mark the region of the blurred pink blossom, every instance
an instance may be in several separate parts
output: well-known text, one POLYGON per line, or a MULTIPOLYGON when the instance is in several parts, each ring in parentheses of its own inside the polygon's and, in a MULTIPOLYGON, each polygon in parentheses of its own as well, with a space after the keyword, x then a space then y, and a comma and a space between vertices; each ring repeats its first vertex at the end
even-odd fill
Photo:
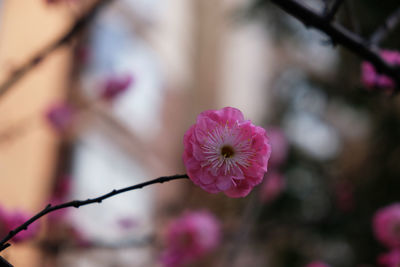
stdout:
POLYGON ((306 265, 306 267, 330 267, 329 265, 323 262, 319 261, 314 261, 306 265))
POLYGON ((163 253, 161 258, 163 266, 170 267, 179 267, 193 262, 201 258, 215 249, 220 244, 221 234, 220 223, 211 213, 204 211, 199 211, 195 212, 188 212, 171 223, 167 229, 167 248, 163 253))
POLYGON ((376 238, 384 245, 390 248, 395 247, 400 247, 400 203, 395 203, 385 207, 378 210, 375 214, 373 220, 373 227, 376 238))
POLYGON ((271 156, 269 162, 270 166, 273 167, 277 167, 283 164, 285 161, 287 157, 289 146, 287 138, 285 134, 281 128, 277 127, 272 127, 268 129, 268 135, 270 142, 272 150, 271 156))
POLYGON ((138 221, 133 218, 129 217, 125 217, 117 220, 118 225, 123 229, 128 230, 138 226, 138 221))
POLYGON ((102 87, 101 96, 102 99, 107 101, 111 101, 115 99, 122 93, 126 91, 130 86, 133 82, 134 80, 132 75, 126 74, 127 75, 114 76, 107 79, 102 87))
MULTIPOLYGON (((390 89, 394 88, 395 84, 393 80, 389 77, 385 75, 378 73, 373 65, 369 62, 364 61, 361 66, 361 80, 365 87, 370 89, 377 88, 390 89)), ((382 50, 381 53, 382 58, 389 64, 394 65, 400 65, 400 54, 398 51, 382 50)))
MULTIPOLYGON (((0 207, 0 236, 4 237, 12 230, 13 230, 21 225, 31 217, 28 213, 16 210, 17 211, 7 211, 2 207, 0 207)), ((34 223, 30 225, 27 229, 20 232, 11 240, 15 242, 20 242, 31 239, 31 238, 35 237, 39 230, 39 226, 38 222, 34 222, 34 223)))
POLYGON ((253 125, 250 120, 245 120, 240 110, 230 107, 226 107, 219 110, 208 110, 203 112, 198 116, 197 121, 184 135, 184 147, 183 160, 187 170, 188 175, 194 183, 210 193, 217 193, 223 191, 228 197, 243 197, 249 194, 253 187, 261 182, 266 171, 271 151, 268 138, 264 129, 260 127, 253 125))
POLYGON ((269 203, 276 199, 282 192, 285 189, 286 185, 286 181, 284 176, 280 173, 276 171, 269 171, 265 176, 264 181, 262 185, 260 197, 262 202, 265 203, 269 203))
POLYGON ((47 111, 45 115, 47 120, 52 127, 52 128, 56 130, 57 132, 62 133, 66 132, 72 125, 74 116, 74 111, 72 107, 68 104, 66 103, 57 103, 53 105, 47 110, 47 111))
POLYGON ((383 254, 380 255, 377 260, 379 266, 386 267, 399 267, 400 265, 400 249, 393 249, 393 250, 387 253, 383 254))

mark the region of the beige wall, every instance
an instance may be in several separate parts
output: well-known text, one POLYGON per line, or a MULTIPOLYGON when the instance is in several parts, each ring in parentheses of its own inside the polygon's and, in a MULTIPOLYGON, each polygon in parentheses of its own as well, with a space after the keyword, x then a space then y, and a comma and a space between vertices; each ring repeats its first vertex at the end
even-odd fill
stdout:
MULTIPOLYGON (((50 183, 56 158, 58 141, 55 135, 49 130, 42 117, 43 111, 55 99, 63 98, 65 94, 65 88, 69 68, 70 50, 63 48, 49 57, 19 82, 4 96, 0 100, 0 133, 14 125, 17 130, 11 132, 14 137, 6 141, 0 139, 0 203, 10 208, 18 208, 36 211, 44 206, 50 183)), ((9 0, 5 2, 1 11, 0 38, 0 80, 4 80, 12 71, 16 67, 23 63, 40 49, 63 32, 70 21, 67 17, 67 13, 59 8, 45 6, 44 1, 34 0, 27 0, 21 1, 9 0)), ((6 255, 15 266, 34 266, 35 259, 28 255, 38 256, 29 247, 17 245, 7 249, 2 255, 6 255), (18 254, 22 251, 27 254, 18 254)))

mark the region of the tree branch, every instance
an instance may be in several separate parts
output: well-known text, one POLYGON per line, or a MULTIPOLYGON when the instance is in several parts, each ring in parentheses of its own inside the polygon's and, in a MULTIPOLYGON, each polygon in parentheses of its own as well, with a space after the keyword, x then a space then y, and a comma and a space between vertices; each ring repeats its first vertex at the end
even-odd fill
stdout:
POLYGON ((56 40, 45 47, 41 50, 34 56, 24 64, 15 70, 13 72, 4 82, 0 84, 0 97, 4 95, 9 89, 25 75, 37 66, 41 62, 50 54, 59 48, 69 43, 73 37, 83 30, 94 18, 100 9, 104 6, 113 0, 99 0, 82 16, 76 21, 66 33, 56 40))
POLYGON ((9 262, 2 257, 0 255, 0 267, 13 267, 9 262))
POLYGON ((396 82, 396 91, 398 91, 400 86, 400 72, 394 67, 386 63, 379 55, 379 48, 360 36, 350 31, 339 24, 332 21, 326 20, 324 15, 318 13, 309 7, 297 0, 270 0, 276 5, 289 14, 297 18, 307 26, 311 26, 323 32, 332 38, 333 42, 342 45, 365 60, 370 62, 374 65, 378 72, 388 75, 396 82))
POLYGON ((91 204, 96 203, 100 203, 106 199, 125 192, 130 191, 148 186, 153 184, 166 182, 179 179, 188 178, 187 174, 180 175, 166 176, 161 177, 142 183, 120 189, 112 191, 96 198, 84 200, 76 200, 53 206, 49 204, 42 210, 27 221, 15 229, 9 232, 9 234, 0 241, 0 251, 2 251, 11 245, 7 242, 18 233, 24 230, 27 230, 28 226, 43 216, 51 212, 69 207, 73 207, 78 208, 82 206, 91 204))
POLYGON ((392 30, 397 26, 400 21, 400 6, 399 8, 395 10, 375 32, 371 35, 370 40, 371 44, 379 45, 392 30))

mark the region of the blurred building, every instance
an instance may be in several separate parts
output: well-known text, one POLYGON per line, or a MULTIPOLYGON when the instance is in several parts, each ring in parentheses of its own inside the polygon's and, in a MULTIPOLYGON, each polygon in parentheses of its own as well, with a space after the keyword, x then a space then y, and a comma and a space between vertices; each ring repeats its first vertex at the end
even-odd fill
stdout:
MULTIPOLYGON (((260 26, 235 15, 245 3, 238 1, 185 1, 181 0, 159 1, 117 1, 102 11, 82 38, 91 51, 89 62, 78 74, 73 71, 76 65, 72 46, 65 46, 52 53, 11 88, 0 100, 1 151, 0 155, 1 185, 1 204, 11 209, 20 208, 34 212, 45 206, 55 180, 60 174, 60 161, 72 161, 70 173, 74 177, 73 198, 93 197, 113 189, 144 181, 153 177, 184 172, 181 160, 182 136, 200 111, 231 105, 242 109, 248 118, 261 123, 270 103, 265 90, 271 68, 269 44, 260 26), (95 102, 99 83, 104 77, 120 73, 132 73, 136 79, 129 91, 110 106, 99 105, 84 112, 85 126, 68 143, 73 152, 66 158, 60 154, 62 141, 48 126, 42 115, 51 103, 71 97, 77 89, 88 99, 95 102)), ((107 249, 125 237, 146 239, 155 229, 155 220, 168 204, 181 201, 183 185, 177 182, 130 193, 94 206, 73 210, 71 217, 74 224, 82 228, 85 238, 105 245, 105 249, 68 254, 59 262, 72 266, 111 266, 118 252, 118 266, 131 266, 135 259, 139 267, 144 261, 147 266, 155 258, 151 247, 127 249, 107 249), (120 219, 131 219, 138 224, 127 232, 116 225, 120 219)), ((46 1, 9 1, 2 3, 1 16, 0 51, 1 77, 3 81, 19 66, 66 31, 83 9, 79 3, 46 4, 46 1)), ((42 259, 35 244, 11 246, 4 255, 16 266, 41 266, 42 259)))

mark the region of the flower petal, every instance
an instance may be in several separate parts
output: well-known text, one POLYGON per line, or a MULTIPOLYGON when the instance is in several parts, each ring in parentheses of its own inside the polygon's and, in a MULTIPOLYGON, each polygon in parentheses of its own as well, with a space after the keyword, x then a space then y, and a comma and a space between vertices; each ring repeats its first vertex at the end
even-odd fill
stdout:
POLYGON ((224 191, 225 191, 231 188, 233 185, 231 178, 226 176, 221 176, 217 178, 216 182, 216 186, 219 190, 224 191))

